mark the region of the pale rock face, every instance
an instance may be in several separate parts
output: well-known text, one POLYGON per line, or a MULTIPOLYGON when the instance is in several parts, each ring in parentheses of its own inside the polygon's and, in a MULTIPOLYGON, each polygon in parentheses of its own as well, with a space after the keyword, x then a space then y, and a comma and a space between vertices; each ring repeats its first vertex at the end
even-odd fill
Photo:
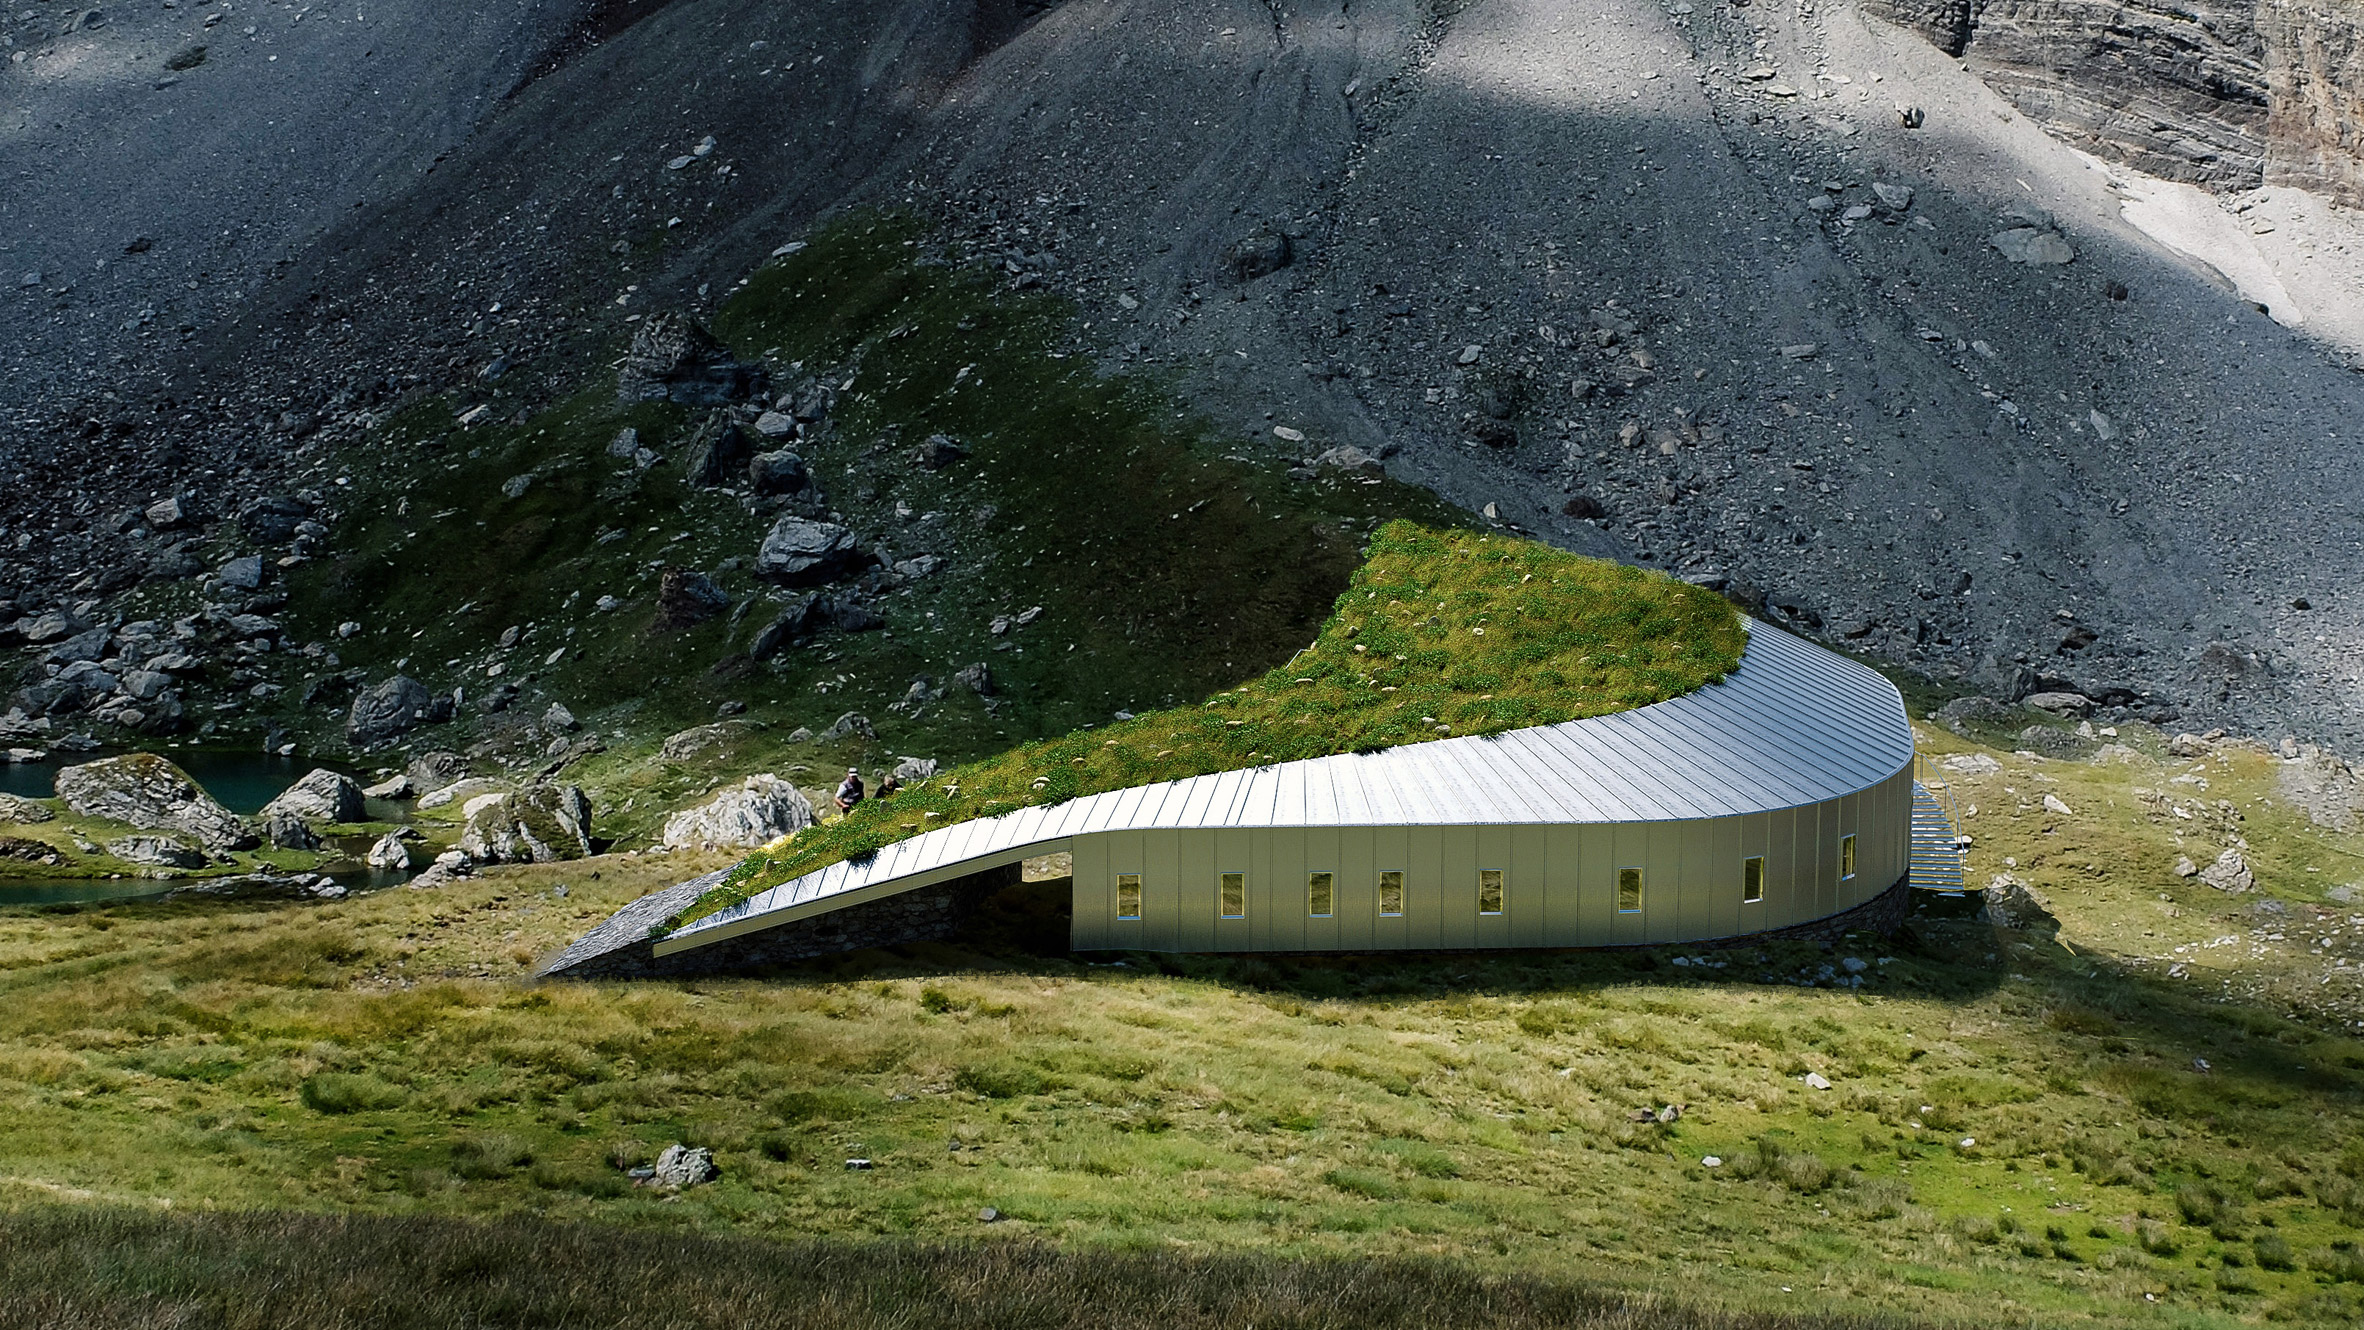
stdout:
POLYGON ((737 788, 723 790, 707 803, 673 815, 665 823, 661 839, 666 846, 679 849, 707 847, 756 847, 803 829, 813 823, 813 811, 809 801, 788 782, 774 775, 764 774, 748 778, 737 788))
POLYGON ((277 814, 291 815, 302 820, 347 823, 360 821, 364 816, 364 793, 354 781, 338 773, 324 769, 315 769, 265 806, 261 814, 266 820, 277 814))
POLYGON ((152 754, 131 754, 60 769, 55 779, 58 796, 78 815, 126 823, 141 830, 182 832, 195 838, 209 851, 249 849, 260 842, 244 823, 203 791, 172 762, 152 754))
POLYGON ((588 798, 578 786, 535 785, 519 792, 481 796, 466 803, 467 821, 457 848, 476 862, 549 862, 586 857, 591 851, 589 836, 591 813, 588 798))
POLYGON ((368 854, 367 861, 371 868, 383 871, 407 871, 412 865, 410 850, 398 834, 389 833, 374 844, 368 854))

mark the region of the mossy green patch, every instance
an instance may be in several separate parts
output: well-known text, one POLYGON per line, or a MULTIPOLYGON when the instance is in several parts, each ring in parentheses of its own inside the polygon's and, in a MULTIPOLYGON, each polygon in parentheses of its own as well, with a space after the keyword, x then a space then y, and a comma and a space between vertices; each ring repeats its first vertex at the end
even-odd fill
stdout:
POLYGON ((1732 607, 1715 594, 1657 573, 1578 556, 1530 540, 1398 521, 1382 527, 1313 644, 1268 673, 1194 707, 1163 710, 1033 744, 953 769, 918 788, 868 804, 751 857, 681 914, 680 923, 695 921, 785 881, 925 831, 1096 793, 1254 766, 1590 718, 1663 701, 1720 678, 1738 663, 1747 635, 1732 607))

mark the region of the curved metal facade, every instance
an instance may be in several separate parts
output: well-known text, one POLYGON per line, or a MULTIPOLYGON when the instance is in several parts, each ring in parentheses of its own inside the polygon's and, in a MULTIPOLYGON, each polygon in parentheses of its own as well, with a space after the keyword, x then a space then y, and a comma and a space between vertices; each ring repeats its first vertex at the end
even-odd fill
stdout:
POLYGON ((1913 739, 1900 694, 1880 674, 1762 623, 1753 623, 1741 664, 1722 682, 1631 712, 1490 736, 1450 739, 1124 789, 933 831, 887 847, 867 862, 834 864, 683 929, 657 944, 661 956, 1061 849, 1075 856, 1075 947, 1227 951, 1615 945, 1714 938, 1807 922, 1862 904, 1899 881, 1909 864, 1913 739), (1382 914, 1383 873, 1400 873, 1401 912, 1382 914), (1624 870, 1639 870, 1639 900, 1620 888, 1624 870), (1239 874, 1234 900, 1224 900, 1224 874, 1239 874), (1326 872, 1329 913, 1317 909, 1326 872))

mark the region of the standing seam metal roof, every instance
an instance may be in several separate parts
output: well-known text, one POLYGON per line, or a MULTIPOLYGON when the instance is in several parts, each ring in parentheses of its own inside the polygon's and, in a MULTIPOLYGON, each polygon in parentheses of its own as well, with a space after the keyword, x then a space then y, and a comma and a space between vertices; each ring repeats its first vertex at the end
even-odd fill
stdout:
POLYGON ((1006 863, 1016 852, 1036 853, 1078 834, 1149 829, 1640 822, 1722 817, 1819 803, 1873 786, 1912 762, 1913 739, 1900 694, 1879 673, 1763 623, 1748 621, 1749 639, 1740 663, 1723 681, 1633 711, 1492 735, 1442 739, 1365 754, 1336 755, 1124 789, 955 825, 894 843, 864 862, 831 864, 679 930, 666 941, 667 951, 700 945, 702 933, 740 933, 762 916, 839 895, 989 859, 1006 863))

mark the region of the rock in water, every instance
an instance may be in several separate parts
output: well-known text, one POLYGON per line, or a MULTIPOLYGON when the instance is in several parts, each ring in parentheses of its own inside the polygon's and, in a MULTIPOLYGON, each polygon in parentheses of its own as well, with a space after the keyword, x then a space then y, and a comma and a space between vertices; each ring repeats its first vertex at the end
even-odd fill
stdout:
POLYGON ((205 854, 172 838, 155 836, 130 836, 107 842, 108 853, 125 862, 155 867, 182 869, 204 868, 209 862, 205 854))
POLYGON ((435 700, 423 685, 407 676, 398 674, 363 692, 353 702, 346 725, 346 738, 357 746, 368 747, 386 742, 428 721, 435 700))
POLYGON ((758 575, 785 586, 812 585, 827 582, 856 568, 863 561, 852 532, 841 525, 785 515, 777 521, 760 546, 754 567, 758 575))
POLYGON ((719 342, 687 316, 661 313, 640 324, 619 374, 618 401, 626 405, 643 401, 669 401, 690 405, 722 405, 745 399, 761 391, 766 381, 761 368, 739 362, 719 342))
POLYGON ((652 1185, 670 1188, 682 1188, 707 1183, 720 1175, 709 1149, 676 1143, 667 1147, 656 1161, 649 1181, 652 1185))
POLYGON ((657 599, 658 611, 654 626, 660 629, 684 629, 708 621, 728 609, 732 602, 730 596, 702 573, 687 569, 667 567, 662 574, 657 599))
POLYGON ((814 812, 808 800, 789 783, 772 774, 762 774, 746 779, 738 788, 725 790, 703 805, 672 815, 663 826, 662 843, 676 849, 708 847, 756 847, 812 825, 814 812))
POLYGON ((143 830, 163 830, 189 834, 210 851, 251 849, 260 840, 234 815, 211 798, 174 764, 154 754, 136 753, 60 769, 54 779, 59 798, 77 815, 125 823, 143 830))
POLYGON ((300 820, 339 823, 354 823, 364 819, 364 793, 356 782, 338 773, 316 768, 263 807, 261 815, 267 819, 279 814, 290 815, 300 820))
POLYGON ((585 857, 591 853, 589 834, 592 813, 587 797, 579 787, 539 784, 515 793, 497 793, 478 796, 464 805, 467 820, 457 847, 473 860, 487 862, 549 862, 585 857))
POLYGON ((398 833, 389 833, 375 842, 365 858, 370 867, 379 871, 398 872, 408 871, 412 866, 410 851, 398 833))

